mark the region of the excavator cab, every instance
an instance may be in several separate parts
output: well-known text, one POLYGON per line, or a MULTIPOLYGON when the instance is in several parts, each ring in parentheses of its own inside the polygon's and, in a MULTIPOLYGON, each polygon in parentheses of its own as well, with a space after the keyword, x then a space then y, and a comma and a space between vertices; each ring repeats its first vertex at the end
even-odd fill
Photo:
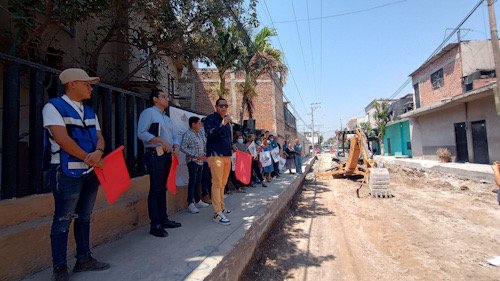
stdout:
POLYGON ((372 157, 374 155, 369 155, 370 151, 368 147, 367 137, 361 129, 357 128, 353 131, 343 131, 343 138, 345 138, 345 134, 351 134, 353 135, 350 140, 349 153, 347 159, 344 161, 339 161, 338 167, 326 172, 317 174, 318 177, 332 176, 334 178, 340 178, 360 176, 363 180, 356 192, 359 199, 359 191, 364 183, 368 183, 372 196, 377 197, 393 197, 389 189, 389 183, 390 179, 388 169, 378 166, 376 162, 372 157))

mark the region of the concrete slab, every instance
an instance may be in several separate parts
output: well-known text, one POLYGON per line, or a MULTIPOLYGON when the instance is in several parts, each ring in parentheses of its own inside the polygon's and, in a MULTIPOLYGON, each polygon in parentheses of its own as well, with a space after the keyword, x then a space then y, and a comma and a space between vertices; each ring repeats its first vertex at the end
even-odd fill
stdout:
POLYGON ((400 165, 415 168, 451 174, 461 178, 466 178, 473 179, 490 183, 494 183, 493 172, 490 164, 462 163, 443 163, 433 160, 429 160, 409 158, 398 158, 391 156, 376 156, 375 158, 378 162, 396 165, 400 165))
MULTIPOLYGON (((120 239, 97 247, 93 249, 93 254, 97 259, 111 263, 111 269, 100 272, 88 272, 71 274, 70 280, 237 280, 252 256, 255 249, 271 227, 275 220, 287 206, 301 185, 307 172, 313 163, 313 158, 304 163, 304 174, 300 175, 285 174, 281 177, 272 181, 266 189, 260 186, 253 188, 248 188, 246 193, 234 193, 225 198, 226 208, 233 211, 228 216, 232 224, 228 226, 220 225, 212 221, 213 210, 211 206, 207 208, 201 208, 199 214, 193 214, 183 211, 174 214, 170 218, 182 223, 182 228, 168 229, 169 237, 165 238, 157 238, 148 234, 149 226, 139 228, 127 234, 120 239)), ((26 280, 50 280, 52 271, 48 269, 25 279, 26 280)), ((74 260, 68 260, 70 265, 74 265, 74 260)))

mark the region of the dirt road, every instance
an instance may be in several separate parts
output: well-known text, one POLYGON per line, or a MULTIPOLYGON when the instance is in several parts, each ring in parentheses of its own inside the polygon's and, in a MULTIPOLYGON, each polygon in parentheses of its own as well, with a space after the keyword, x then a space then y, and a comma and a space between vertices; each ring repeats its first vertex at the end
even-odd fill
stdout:
MULTIPOLYGON (((460 280, 500 280, 500 267, 489 266, 485 260, 500 255, 500 208, 496 202, 496 197, 491 191, 496 186, 475 181, 460 180, 448 175, 429 173, 409 168, 389 167, 391 175, 391 189, 395 197, 390 199, 377 199, 369 196, 367 188, 362 189, 361 198, 356 198, 355 190, 359 183, 345 179, 314 179, 313 173, 309 174, 301 194, 297 195, 292 205, 280 223, 276 225, 256 255, 253 264, 248 267, 240 280, 460 280)), ((322 155, 313 168, 323 170, 329 165, 330 155, 322 155)))

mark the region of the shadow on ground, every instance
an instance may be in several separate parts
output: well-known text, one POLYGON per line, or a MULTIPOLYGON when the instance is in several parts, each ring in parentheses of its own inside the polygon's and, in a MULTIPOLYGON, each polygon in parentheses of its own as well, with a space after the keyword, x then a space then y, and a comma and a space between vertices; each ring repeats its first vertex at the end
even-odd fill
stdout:
POLYGON ((299 249, 296 244, 297 239, 306 239, 309 247, 310 228, 304 230, 295 226, 303 223, 308 219, 314 218, 320 216, 335 216, 335 214, 322 204, 317 203, 317 197, 321 196, 325 193, 331 192, 324 182, 313 177, 314 172, 312 168, 298 193, 294 197, 289 208, 285 212, 278 220, 268 234, 263 240, 256 251, 250 263, 239 279, 243 281, 258 280, 282 280, 293 277, 290 272, 292 269, 297 268, 315 266, 320 266, 324 261, 333 260, 337 257, 333 255, 319 256, 314 256, 307 250, 299 249))

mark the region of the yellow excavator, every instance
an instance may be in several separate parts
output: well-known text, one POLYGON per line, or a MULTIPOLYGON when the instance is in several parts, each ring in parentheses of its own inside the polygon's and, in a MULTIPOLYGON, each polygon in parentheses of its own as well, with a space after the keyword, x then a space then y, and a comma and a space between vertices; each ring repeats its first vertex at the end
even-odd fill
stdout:
POLYGON ((387 169, 379 166, 373 158, 368 156, 368 147, 367 138, 364 132, 361 129, 357 128, 353 131, 343 131, 343 138, 347 134, 353 134, 350 140, 350 146, 347 160, 343 161, 339 161, 338 166, 326 172, 316 174, 317 177, 333 176, 335 178, 359 176, 363 177, 363 180, 360 186, 356 191, 357 196, 359 199, 359 191, 362 187, 364 183, 368 183, 372 196, 386 198, 393 197, 389 189, 389 184, 390 180, 389 173, 387 169))

